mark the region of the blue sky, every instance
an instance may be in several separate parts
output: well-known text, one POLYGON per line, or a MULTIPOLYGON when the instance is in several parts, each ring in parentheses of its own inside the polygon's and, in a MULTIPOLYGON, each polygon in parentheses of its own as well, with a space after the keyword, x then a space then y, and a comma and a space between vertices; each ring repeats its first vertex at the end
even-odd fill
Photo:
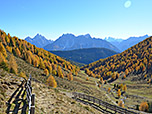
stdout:
POLYGON ((0 0, 1 5, 0 28, 8 33, 9 32, 12 36, 16 36, 20 38, 24 38, 28 36, 34 37, 38 33, 43 34, 46 38, 54 40, 56 39, 64 33, 72 33, 76 35, 85 34, 89 33, 92 37, 103 38, 111 36, 117 38, 127 38, 130 36, 139 36, 147 34, 152 36, 152 0, 5 0, 0 0), (129 7, 126 3, 127 6, 124 5, 126 1, 129 1, 129 7))

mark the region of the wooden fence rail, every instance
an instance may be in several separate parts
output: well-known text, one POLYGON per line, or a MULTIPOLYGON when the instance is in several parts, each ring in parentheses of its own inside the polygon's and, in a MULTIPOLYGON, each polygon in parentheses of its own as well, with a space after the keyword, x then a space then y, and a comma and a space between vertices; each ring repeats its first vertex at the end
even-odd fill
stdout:
POLYGON ((30 74, 28 81, 27 79, 26 88, 26 92, 27 94, 26 98, 28 102, 29 108, 28 114, 34 114, 35 112, 35 94, 32 94, 32 90, 31 81, 31 76, 30 74))
POLYGON ((75 99, 79 98, 80 99, 86 100, 92 102, 94 104, 98 104, 100 107, 100 105, 106 108, 107 109, 111 109, 109 110, 116 112, 114 113, 127 114, 140 114, 135 112, 134 112, 121 107, 114 105, 110 104, 99 99, 92 96, 91 96, 84 94, 75 92, 71 93, 73 94, 75 99))

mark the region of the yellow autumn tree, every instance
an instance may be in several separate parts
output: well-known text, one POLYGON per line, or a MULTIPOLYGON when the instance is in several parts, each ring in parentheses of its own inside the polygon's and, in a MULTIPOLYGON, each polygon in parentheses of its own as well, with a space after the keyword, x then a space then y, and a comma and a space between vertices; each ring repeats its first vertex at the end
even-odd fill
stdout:
POLYGON ((27 62, 30 64, 32 64, 32 61, 31 56, 27 56, 27 62))
POLYGON ((3 45, 1 41, 0 43, 0 51, 6 58, 7 56, 6 51, 4 46, 3 45))
POLYGON ((124 107, 124 103, 121 99, 118 103, 118 106, 122 107, 123 109, 124 107))
POLYGON ((103 81, 103 77, 101 77, 100 80, 101 83, 105 82, 103 81))
POLYGON ((19 49, 17 47, 16 50, 16 55, 19 57, 21 57, 21 53, 19 49))
POLYGON ((48 69, 46 69, 45 68, 44 73, 47 77, 49 74, 49 73, 48 69))
POLYGON ((126 75, 124 75, 123 78, 124 80, 126 77, 126 75))
POLYGON ((9 61, 10 71, 12 73, 13 73, 17 74, 18 72, 18 66, 13 55, 12 54, 9 61))
POLYGON ((59 66, 58 65, 57 72, 59 77, 64 78, 61 67, 59 66))
POLYGON ((147 102, 142 102, 140 105, 139 110, 142 111, 148 111, 148 109, 149 107, 147 102))
POLYGON ((0 68, 2 68, 7 71, 9 71, 8 64, 8 63, 6 59, 2 53, 0 51, 0 68))
POLYGON ((7 61, 3 54, 0 52, 0 63, 5 62, 6 64, 7 61))
POLYGON ((57 87, 57 83, 55 79, 52 75, 50 75, 47 80, 46 82, 47 84, 48 85, 55 88, 57 87))
POLYGON ((9 47, 7 44, 6 48, 8 52, 12 53, 12 47, 9 47))
POLYGON ((49 73, 52 73, 52 65, 51 65, 49 66, 48 67, 49 73))
POLYGON ((127 92, 125 91, 127 91, 127 86, 125 84, 123 87, 123 91, 127 92))
POLYGON ((67 77, 69 81, 73 81, 73 76, 71 72, 67 75, 67 77))
POLYGON ((121 84, 119 86, 121 90, 123 88, 123 84, 121 84))
POLYGON ((57 73, 55 69, 54 71, 53 69, 52 74, 57 75, 57 73))
POLYGON ((121 90, 119 89, 118 88, 117 94, 120 99, 121 94, 121 90))
POLYGON ((147 74, 145 74, 144 76, 145 80, 147 78, 147 74))
POLYGON ((108 92, 110 93, 111 89, 112 88, 108 88, 108 92))
POLYGON ((38 60, 36 58, 34 61, 34 67, 38 67, 39 63, 38 65, 38 60))
POLYGON ((45 65, 42 58, 40 58, 40 67, 41 69, 45 69, 45 65))

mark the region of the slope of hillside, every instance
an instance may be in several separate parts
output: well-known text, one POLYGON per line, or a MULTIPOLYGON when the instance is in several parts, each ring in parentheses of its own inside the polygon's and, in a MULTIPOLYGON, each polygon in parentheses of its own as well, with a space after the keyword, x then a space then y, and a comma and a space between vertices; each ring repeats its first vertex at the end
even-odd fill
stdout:
POLYGON ((37 47, 42 48, 47 45, 53 43, 53 41, 52 40, 48 40, 43 36, 39 34, 37 34, 34 38, 28 37, 25 38, 26 41, 36 46, 37 47))
POLYGON ((67 59, 69 59, 76 62, 85 64, 89 64, 90 63, 98 60, 102 58, 102 59, 113 55, 116 54, 117 54, 117 52, 104 48, 89 48, 85 49, 80 49, 68 51, 50 51, 50 52, 55 54, 61 57, 63 57, 67 59))
POLYGON ((99 78, 98 85, 102 84, 101 89, 102 89, 106 90, 111 99, 115 102, 118 102, 118 100, 122 100, 120 101, 123 102, 123 106, 126 107, 133 108, 137 110, 140 110, 148 112, 152 112, 152 98, 151 94, 152 85, 151 87, 152 81, 152 37, 150 37, 132 47, 119 54, 115 55, 112 56, 105 59, 101 59, 88 65, 82 67, 81 69, 86 71, 84 72, 91 77, 99 78), (146 109, 140 108, 144 107, 144 105, 142 107, 142 102, 143 103, 147 104, 148 107, 146 109))
POLYGON ((85 48, 105 48, 113 50, 117 52, 119 52, 119 50, 114 46, 108 42, 104 40, 95 38, 92 38, 89 34, 85 35, 83 35, 77 36, 77 37, 72 34, 64 34, 55 41, 51 44, 48 45, 43 48, 49 51, 54 50, 58 51, 57 50, 63 51, 68 50, 80 49, 85 48))
POLYGON ((144 40, 150 36, 146 35, 143 35, 145 36, 135 37, 131 37, 127 39, 122 41, 123 42, 120 42, 118 46, 120 50, 121 48, 122 50, 123 51, 131 47, 144 40))
POLYGON ((101 75, 104 79, 108 79, 111 78, 111 80, 114 79, 118 78, 117 74, 120 73, 125 72, 126 76, 130 74, 130 73, 139 74, 143 73, 150 74, 146 77, 149 79, 152 72, 151 67, 152 63, 151 58, 152 50, 151 52, 152 46, 152 37, 150 37, 125 51, 119 54, 109 57, 105 59, 100 59, 100 60, 85 66, 81 69, 85 69, 86 68, 90 70, 90 75, 92 74, 96 74, 101 75))
MULTIPOLYGON (((6 35, 5 31, 0 31, 0 78, 2 83, 5 79, 5 83, 0 86, 1 91, 0 95, 0 99, 2 99, 0 107, 0 113, 6 111, 7 107, 7 105, 5 104, 10 97, 13 93, 11 92, 15 91, 16 87, 12 87, 11 83, 9 87, 4 86, 9 82, 9 76, 13 75, 15 79, 16 78, 20 76, 25 78, 25 80, 30 73, 35 81, 34 82, 32 81, 33 90, 35 93, 37 97, 36 98, 36 114, 43 113, 55 113, 60 112, 64 114, 67 114, 67 112, 72 113, 79 113, 79 112, 88 114, 97 113, 101 113, 88 106, 86 106, 80 103, 78 103, 70 98, 68 98, 70 93, 75 91, 84 93, 96 96, 96 97, 101 99, 101 98, 108 102, 112 102, 107 99, 105 95, 99 91, 94 82, 97 79, 89 78, 85 73, 84 75, 83 71, 79 71, 79 68, 75 66, 55 55, 40 48, 38 48, 23 40, 19 39, 16 37, 11 37, 10 34, 6 35), (52 75, 54 78, 53 83, 52 80, 48 80, 50 76, 48 75, 52 75), (10 94, 5 94, 6 88, 10 94), (55 84, 55 81, 57 85, 50 85, 47 83, 55 84), (10 91, 11 87, 14 88, 12 91, 10 91), (4 73, 1 72, 1 69, 3 69, 4 73), (46 73, 46 72, 46 71, 50 73, 46 73), (68 104, 68 106, 66 105, 64 104, 68 104), (5 77, 4 79, 2 78, 5 77)), ((11 106, 14 110, 14 103, 12 103, 11 106)), ((20 82, 20 77, 19 80, 20 82)))
POLYGON ((100 60, 85 66, 81 69, 89 68, 87 69, 91 70, 93 74, 94 73, 100 75, 104 78, 109 78, 111 77, 111 73, 117 72, 118 73, 125 72, 126 74, 127 75, 131 73, 139 74, 145 72, 149 74, 150 73, 152 73, 151 65, 152 65, 151 57, 152 51, 151 52, 152 46, 152 37, 150 37, 145 40, 132 47, 121 53, 116 55, 114 55, 105 59, 100 59, 100 60))

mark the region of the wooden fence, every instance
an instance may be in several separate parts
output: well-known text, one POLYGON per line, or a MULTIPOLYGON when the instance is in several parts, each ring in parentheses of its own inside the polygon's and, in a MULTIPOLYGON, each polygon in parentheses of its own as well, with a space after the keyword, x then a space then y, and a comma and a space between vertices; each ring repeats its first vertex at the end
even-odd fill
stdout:
POLYGON ((35 94, 32 94, 31 80, 31 76, 30 74, 28 81, 27 79, 26 89, 27 97, 26 97, 28 102, 29 108, 28 114, 34 114, 35 112, 35 94))
POLYGON ((72 94, 73 94, 75 99, 78 99, 76 98, 86 100, 89 102, 92 102, 93 104, 97 104, 97 105, 105 107, 107 109, 111 109, 109 110, 116 112, 114 113, 127 114, 140 114, 135 112, 134 112, 121 107, 114 105, 110 104, 99 99, 92 96, 87 95, 85 94, 73 92, 72 94))

